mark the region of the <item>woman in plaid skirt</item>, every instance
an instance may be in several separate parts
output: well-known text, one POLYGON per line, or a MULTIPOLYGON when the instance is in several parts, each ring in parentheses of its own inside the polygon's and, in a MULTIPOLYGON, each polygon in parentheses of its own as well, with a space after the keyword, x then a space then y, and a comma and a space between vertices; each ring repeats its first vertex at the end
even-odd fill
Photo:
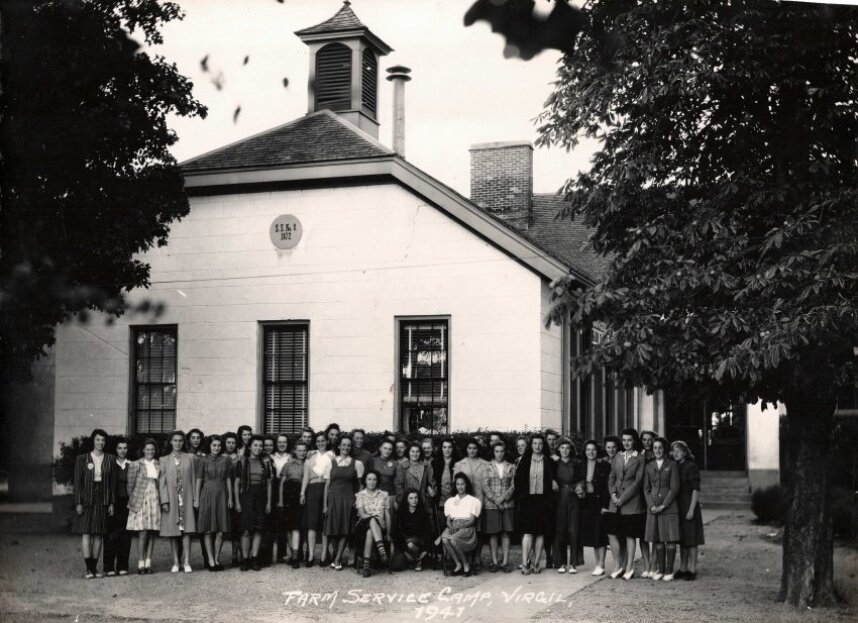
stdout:
POLYGON ((94 450, 76 457, 74 486, 75 508, 76 513, 73 525, 73 532, 82 536, 82 550, 86 567, 86 578, 101 577, 97 569, 98 559, 101 553, 103 535, 107 532, 107 516, 113 514, 113 508, 115 492, 113 481, 115 465, 115 457, 104 452, 108 436, 106 432, 95 428, 90 437, 94 450))

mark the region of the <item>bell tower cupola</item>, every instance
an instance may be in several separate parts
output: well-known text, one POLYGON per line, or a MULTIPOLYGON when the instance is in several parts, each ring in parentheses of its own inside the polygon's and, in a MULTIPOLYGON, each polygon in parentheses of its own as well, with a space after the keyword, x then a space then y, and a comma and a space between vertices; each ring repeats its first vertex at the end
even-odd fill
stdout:
POLYGON ((308 90, 308 113, 329 109, 374 137, 378 138, 378 58, 391 52, 391 48, 373 33, 358 18, 352 9, 349 0, 345 0, 342 6, 333 17, 319 24, 300 30, 295 33, 310 49, 310 59, 308 90))

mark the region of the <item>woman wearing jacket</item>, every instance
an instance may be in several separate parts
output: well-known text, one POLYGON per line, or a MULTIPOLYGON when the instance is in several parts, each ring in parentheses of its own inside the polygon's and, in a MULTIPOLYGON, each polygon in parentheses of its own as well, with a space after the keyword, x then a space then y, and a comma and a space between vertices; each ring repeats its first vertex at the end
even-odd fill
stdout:
POLYGON ((138 532, 138 575, 152 574, 151 562, 155 539, 161 527, 161 516, 159 487, 160 465, 156 457, 157 445, 153 439, 145 439, 142 449, 142 458, 130 464, 128 470, 128 502, 129 514, 126 529, 138 532))
POLYGON ((428 511, 431 507, 431 499, 436 495, 431 483, 430 463, 424 460, 421 445, 414 441, 409 447, 407 454, 408 462, 398 465, 397 470, 395 484, 396 495, 395 500, 395 508, 404 507, 406 490, 413 488, 417 490, 428 511))
POLYGON ((610 465, 598 459, 599 448, 597 441, 590 439, 585 444, 585 460, 580 468, 584 480, 578 486, 577 492, 581 500, 581 526, 579 536, 581 547, 593 547, 596 560, 596 564, 592 575, 597 576, 603 575, 608 541, 605 518, 611 516, 607 512, 610 499, 608 488, 608 482, 611 469, 610 465))
POLYGON ((617 454, 613 462, 609 482, 609 490, 611 497, 609 511, 618 513, 617 522, 617 536, 626 541, 625 574, 622 568, 611 574, 612 579, 622 574, 624 579, 629 580, 634 576, 634 563, 636 540, 645 538, 646 508, 642 493, 644 470, 644 458, 639 452, 639 439, 636 429, 628 428, 623 430, 621 437, 624 450, 617 454))
POLYGON ((73 533, 81 535, 82 547, 86 569, 86 579, 103 576, 97 569, 98 560, 101 553, 103 537, 107 531, 107 517, 114 515, 115 487, 113 481, 115 474, 115 458, 104 451, 108 436, 103 429, 94 429, 90 436, 92 451, 76 456, 74 486, 75 508, 76 514, 73 525, 73 533))
POLYGON ((115 444, 115 466, 113 484, 115 488, 114 499, 114 513, 108 520, 109 530, 104 543, 104 571, 106 576, 110 577, 115 575, 124 576, 128 574, 128 564, 131 545, 131 534, 127 529, 128 511, 128 469, 131 462, 127 460, 128 448, 128 441, 123 437, 118 437, 115 444))
POLYGON ((520 459, 514 474, 515 503, 519 510, 519 530, 522 534, 522 574, 540 573, 540 560, 546 536, 550 538, 553 532, 554 523, 553 502, 553 493, 558 487, 554 479, 554 461, 545 454, 546 449, 545 438, 540 432, 532 436, 528 450, 520 459), (531 557, 531 547, 534 553, 531 557))
POLYGON ((655 545, 654 563, 655 567, 650 579, 670 581, 674 579, 673 571, 676 545, 680 540, 680 531, 678 507, 676 500, 680 490, 680 475, 677 463, 667 457, 668 441, 658 436, 652 443, 653 459, 646 465, 644 483, 644 493, 647 503, 646 541, 655 545))
POLYGON ((192 572, 190 561, 190 534, 196 533, 196 526, 194 510, 196 503, 196 480, 195 457, 185 451, 185 434, 178 429, 170 435, 171 453, 160 458, 159 490, 162 514, 160 535, 170 539, 173 562, 171 572, 176 573, 180 571, 179 544, 181 540, 184 572, 192 572))
POLYGON ((483 508, 485 516, 485 533, 489 538, 492 561, 489 571, 494 572, 501 570, 508 574, 511 570, 509 564, 510 535, 514 530, 514 504, 513 500, 515 467, 505 460, 506 447, 503 441, 498 441, 492 446, 493 458, 488 468, 484 471, 483 490, 485 502, 483 508), (503 561, 498 565, 498 536, 501 540, 503 561))
POLYGON ((681 569, 673 575, 677 579, 692 581, 696 579, 698 547, 704 544, 703 522, 699 503, 700 481, 699 469, 688 445, 683 441, 674 441, 671 446, 674 459, 678 465, 680 476, 680 491, 677 499, 680 522, 680 551, 681 569))

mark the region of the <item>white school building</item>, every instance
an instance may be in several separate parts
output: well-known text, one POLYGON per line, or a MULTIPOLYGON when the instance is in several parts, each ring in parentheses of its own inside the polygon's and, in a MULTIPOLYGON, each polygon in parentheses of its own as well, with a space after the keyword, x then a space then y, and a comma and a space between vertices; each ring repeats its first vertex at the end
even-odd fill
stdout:
POLYGON ((146 299, 165 304, 160 317, 124 316, 109 325, 97 318, 84 325, 72 322, 59 327, 51 361, 52 397, 43 401, 51 411, 54 455, 59 444, 103 426, 111 434, 158 432, 199 427, 208 433, 234 430, 243 423, 265 432, 293 432, 305 425, 321 427, 334 420, 346 429, 440 432, 479 429, 517 430, 550 428, 600 438, 630 425, 687 440, 706 469, 747 475, 753 487, 778 481, 778 412, 745 405, 712 405, 614 386, 606 374, 573 381, 568 359, 592 333, 547 324, 551 281, 569 272, 584 285, 598 281, 605 262, 581 248, 589 233, 578 223, 554 220, 562 204, 558 195, 533 193, 532 148, 526 141, 475 145, 471 150, 471 196, 466 198, 408 162, 403 155, 402 114, 397 115, 393 149, 379 142, 376 104, 381 78, 391 79, 400 113, 407 68, 380 70, 380 61, 391 48, 362 23, 346 3, 330 20, 295 33, 308 45, 310 72, 308 114, 278 127, 190 160, 182 164, 191 205, 189 216, 172 225, 168 244, 144 255, 151 268, 151 288, 130 293, 133 303, 146 299))

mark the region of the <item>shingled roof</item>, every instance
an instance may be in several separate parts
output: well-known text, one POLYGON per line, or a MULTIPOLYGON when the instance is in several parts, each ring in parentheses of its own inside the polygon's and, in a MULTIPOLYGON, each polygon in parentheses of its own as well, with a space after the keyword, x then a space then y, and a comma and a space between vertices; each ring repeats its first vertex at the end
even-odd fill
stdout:
POLYGON ((565 203, 562 196, 554 194, 534 194, 532 200, 532 218, 531 223, 525 235, 569 265, 579 267, 587 272, 596 281, 601 280, 609 266, 609 259, 598 255, 591 248, 583 248, 593 230, 578 221, 567 218, 557 218, 565 203))
POLYGON ((195 172, 219 169, 255 168, 293 164, 362 159, 392 155, 392 151, 327 109, 323 109, 272 129, 188 160, 181 165, 184 172, 195 172))
POLYGON ((334 16, 316 25, 296 31, 295 34, 299 36, 304 35, 336 32, 349 31, 360 29, 368 29, 360 20, 352 10, 347 0, 334 16))

